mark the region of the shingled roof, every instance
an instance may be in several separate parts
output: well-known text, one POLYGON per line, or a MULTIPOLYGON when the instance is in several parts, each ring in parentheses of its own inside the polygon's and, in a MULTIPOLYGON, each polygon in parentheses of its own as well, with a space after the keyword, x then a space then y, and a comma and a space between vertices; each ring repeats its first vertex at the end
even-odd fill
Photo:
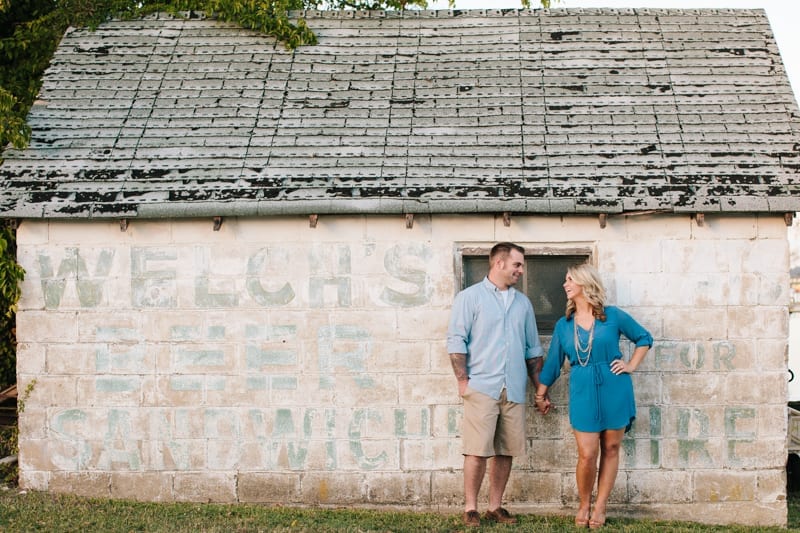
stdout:
POLYGON ((0 216, 22 218, 163 217, 349 213, 616 213, 654 210, 672 212, 788 212, 800 210, 800 128, 797 106, 764 10, 569 9, 375 12, 304 12, 320 43, 290 51, 272 38, 204 17, 176 18, 162 14, 135 21, 109 21, 96 30, 68 29, 44 78, 42 91, 28 118, 34 134, 27 150, 6 150, 0 172, 0 216))

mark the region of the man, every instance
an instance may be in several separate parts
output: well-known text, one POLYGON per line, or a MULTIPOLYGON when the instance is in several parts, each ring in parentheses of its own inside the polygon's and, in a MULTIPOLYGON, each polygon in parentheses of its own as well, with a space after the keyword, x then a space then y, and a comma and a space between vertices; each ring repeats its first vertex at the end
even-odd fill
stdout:
POLYGON ((465 503, 464 522, 466 526, 479 526, 481 517, 477 509, 477 497, 489 462, 489 508, 484 516, 488 520, 512 525, 518 520, 500 505, 511 470, 513 456, 525 455, 525 414, 527 374, 536 388, 542 366, 543 350, 539 340, 532 303, 524 294, 512 288, 524 271, 524 248, 513 243, 503 242, 495 245, 490 252, 488 275, 481 281, 458 293, 454 302, 447 335, 447 346, 452 366, 458 382, 458 391, 464 402, 462 429, 465 503))

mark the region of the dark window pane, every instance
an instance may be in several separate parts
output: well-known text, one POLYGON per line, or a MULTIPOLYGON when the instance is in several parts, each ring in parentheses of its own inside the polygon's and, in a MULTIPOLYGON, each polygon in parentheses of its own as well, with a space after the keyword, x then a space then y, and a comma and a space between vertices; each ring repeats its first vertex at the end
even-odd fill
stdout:
POLYGON ((463 259, 464 285, 462 288, 468 287, 482 280, 487 275, 489 265, 488 256, 464 256, 463 259))
POLYGON ((553 255, 551 256, 531 256, 526 258, 527 281, 525 291, 532 302, 536 314, 538 331, 543 334, 551 334, 558 319, 564 315, 567 300, 563 288, 567 267, 583 262, 588 258, 586 256, 572 255, 553 255))

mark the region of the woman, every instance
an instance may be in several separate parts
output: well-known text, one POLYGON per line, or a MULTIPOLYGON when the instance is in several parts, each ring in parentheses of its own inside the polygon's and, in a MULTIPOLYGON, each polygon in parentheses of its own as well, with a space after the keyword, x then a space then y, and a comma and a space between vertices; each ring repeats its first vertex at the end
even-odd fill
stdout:
POLYGON ((607 500, 614 485, 618 469, 620 445, 625 432, 630 429, 636 413, 631 374, 639 366, 653 342, 651 334, 626 313, 615 307, 605 305, 605 291, 597 271, 588 263, 568 268, 564 288, 568 299, 565 316, 557 322, 535 395, 535 406, 543 415, 550 411, 551 403, 546 392, 559 376, 565 358, 569 359, 571 365, 569 386, 569 416, 578 448, 576 475, 580 503, 575 519, 576 526, 597 529, 605 524, 607 500), (620 334, 632 341, 636 347, 629 361, 624 360, 619 349, 620 334), (596 504, 591 509, 591 500, 595 479, 598 479, 596 504))

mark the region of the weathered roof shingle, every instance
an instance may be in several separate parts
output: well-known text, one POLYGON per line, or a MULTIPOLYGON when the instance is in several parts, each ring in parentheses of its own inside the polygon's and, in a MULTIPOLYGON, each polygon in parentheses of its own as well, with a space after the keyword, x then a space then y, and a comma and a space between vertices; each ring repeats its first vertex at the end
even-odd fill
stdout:
POLYGON ((377 12, 309 12, 305 14, 320 43, 289 52, 272 38, 214 20, 157 15, 143 20, 106 22, 95 31, 73 28, 66 33, 44 78, 41 96, 29 115, 34 137, 26 151, 6 150, 0 172, 0 216, 25 218, 160 217, 291 214, 441 212, 615 213, 646 210, 701 212, 784 212, 800 210, 800 125, 796 103, 763 10, 570 9, 377 12))

